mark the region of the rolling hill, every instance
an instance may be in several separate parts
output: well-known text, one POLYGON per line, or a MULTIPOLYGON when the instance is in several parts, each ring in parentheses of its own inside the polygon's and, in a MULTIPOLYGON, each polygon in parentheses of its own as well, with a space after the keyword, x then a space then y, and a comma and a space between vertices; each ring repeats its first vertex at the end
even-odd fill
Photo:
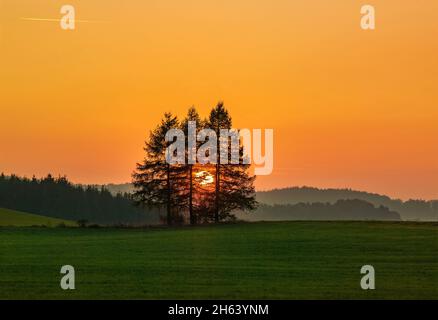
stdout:
POLYGON ((8 209, 0 208, 0 226, 38 226, 43 225, 48 227, 57 226, 63 223, 68 226, 72 226, 77 225, 72 221, 54 218, 22 212, 8 209))
POLYGON ((377 207, 383 206, 393 211, 398 212, 403 220, 438 221, 438 200, 432 200, 428 201, 419 199, 412 199, 405 201, 391 198, 385 195, 349 189, 322 189, 303 186, 305 187, 294 187, 257 192, 257 200, 261 203, 269 205, 295 205, 301 203, 328 203, 333 204, 340 200, 360 200, 368 202, 377 207))

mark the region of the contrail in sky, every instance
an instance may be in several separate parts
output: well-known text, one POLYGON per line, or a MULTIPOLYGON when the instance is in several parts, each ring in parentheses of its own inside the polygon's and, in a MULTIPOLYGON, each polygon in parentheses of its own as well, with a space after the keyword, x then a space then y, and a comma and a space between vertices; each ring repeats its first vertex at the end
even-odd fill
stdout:
MULTIPOLYGON (((60 22, 61 20, 62 19, 44 18, 38 18, 26 17, 22 17, 21 20, 30 21, 43 21, 56 22, 60 22)), ((77 22, 82 23, 80 22, 89 23, 107 23, 108 21, 90 20, 84 20, 76 19, 73 21, 77 22)))

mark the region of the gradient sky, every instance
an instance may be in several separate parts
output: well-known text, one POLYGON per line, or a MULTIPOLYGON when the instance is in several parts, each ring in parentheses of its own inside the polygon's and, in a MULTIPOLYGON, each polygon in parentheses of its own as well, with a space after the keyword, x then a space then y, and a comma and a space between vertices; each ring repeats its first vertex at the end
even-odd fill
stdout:
POLYGON ((143 141, 165 111, 171 111, 183 116, 189 106, 196 105, 204 116, 218 100, 224 100, 233 117, 235 128, 273 128, 275 133, 275 164, 273 175, 258 177, 257 189, 301 185, 324 187, 348 187, 403 198, 438 198, 438 0, 403 1, 395 0, 370 1, 340 0, 141 0, 47 1, 0 0, 0 171, 25 175, 65 174, 74 182, 91 183, 128 182, 135 163, 143 158, 143 141), (60 18, 60 6, 67 3, 75 5, 77 19, 97 21, 93 23, 78 22, 74 31, 63 31, 58 22, 22 20, 22 18, 60 18), (376 7, 376 31, 365 31, 360 28, 360 6, 369 3, 376 7))

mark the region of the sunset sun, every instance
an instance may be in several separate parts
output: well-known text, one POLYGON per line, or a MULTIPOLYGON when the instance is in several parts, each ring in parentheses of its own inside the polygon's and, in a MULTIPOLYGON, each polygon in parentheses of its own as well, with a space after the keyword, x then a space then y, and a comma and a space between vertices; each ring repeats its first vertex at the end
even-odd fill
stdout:
POLYGON ((214 177, 207 171, 200 171, 195 174, 195 176, 198 180, 200 185, 208 185, 214 182, 214 177))

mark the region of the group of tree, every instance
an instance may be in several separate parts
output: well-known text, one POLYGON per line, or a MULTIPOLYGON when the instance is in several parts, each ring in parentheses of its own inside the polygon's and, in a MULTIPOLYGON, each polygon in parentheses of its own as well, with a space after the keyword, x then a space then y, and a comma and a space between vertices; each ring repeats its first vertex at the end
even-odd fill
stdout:
POLYGON ((0 207, 36 214, 76 221, 80 221, 105 225, 128 224, 142 225, 159 223, 158 211, 151 210, 147 211, 133 205, 132 195, 122 194, 113 195, 103 187, 86 186, 74 185, 68 181, 66 177, 52 177, 49 173, 47 177, 40 179, 19 177, 15 175, 8 176, 0 174, 0 207))
MULTIPOLYGON (((231 164, 220 163, 219 159, 214 163, 201 164, 188 162, 189 148, 199 149, 201 143, 197 140, 195 145, 189 146, 188 122, 196 121, 196 135, 203 129, 212 129, 216 134, 216 155, 220 154, 220 144, 219 140, 221 129, 232 129, 232 120, 228 111, 220 101, 212 110, 207 118, 203 119, 194 107, 190 107, 185 118, 181 120, 171 113, 165 113, 163 118, 155 129, 151 131, 144 148, 145 156, 142 162, 138 163, 132 176, 135 189, 133 196, 137 204, 141 206, 159 208, 161 211, 167 224, 177 224, 188 223, 192 224, 218 222, 234 219, 234 214, 236 210, 244 211, 253 210, 257 207, 254 185, 255 176, 249 173, 250 165, 243 162, 243 152, 240 141, 238 151, 240 156, 239 163, 231 164), (185 163, 170 164, 166 157, 166 150, 173 141, 166 141, 166 134, 171 129, 180 129, 185 135, 185 163)), ((230 151, 232 147, 230 138, 227 143, 230 151)), ((227 155, 231 158, 231 151, 227 155)))
POLYGON ((363 220, 390 221, 400 221, 401 219, 398 213, 390 210, 386 207, 382 206, 376 206, 366 201, 355 199, 338 200, 334 203, 324 203, 320 202, 308 203, 286 204, 277 204, 271 205, 265 204, 261 204, 255 212, 245 218, 251 221, 263 221, 275 220, 279 221, 294 220, 318 220, 322 221, 333 220, 363 220))

